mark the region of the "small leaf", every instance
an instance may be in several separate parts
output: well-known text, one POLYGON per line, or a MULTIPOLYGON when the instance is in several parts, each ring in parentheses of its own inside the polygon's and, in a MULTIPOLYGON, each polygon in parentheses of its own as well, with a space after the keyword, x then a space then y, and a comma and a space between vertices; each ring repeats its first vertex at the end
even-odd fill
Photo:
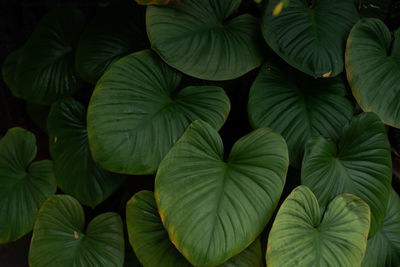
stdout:
POLYGON ((7 243, 16 240, 31 231, 39 209, 43 202, 56 191, 56 185, 53 170, 53 165, 51 161, 47 160, 32 162, 36 156, 37 150, 35 136, 30 132, 21 128, 11 128, 0 141, 0 243, 7 243))
POLYGON ((70 196, 66 195, 56 195, 51 197, 44 203, 39 212, 35 225, 32 239, 29 251, 29 264, 33 267, 40 267, 44 266, 51 267, 88 266, 109 266, 122 267, 124 260, 124 247, 123 226, 121 218, 118 214, 111 212, 104 213, 95 217, 85 228, 85 217, 84 212, 79 202, 70 196))
POLYGON ((318 202, 312 191, 305 186, 299 186, 293 190, 280 207, 274 222, 268 238, 268 246, 266 254, 267 266, 273 267, 310 266, 360 266, 365 252, 370 222, 370 211, 368 205, 356 196, 349 194, 343 194, 336 197, 330 202, 325 212, 321 214, 318 202))

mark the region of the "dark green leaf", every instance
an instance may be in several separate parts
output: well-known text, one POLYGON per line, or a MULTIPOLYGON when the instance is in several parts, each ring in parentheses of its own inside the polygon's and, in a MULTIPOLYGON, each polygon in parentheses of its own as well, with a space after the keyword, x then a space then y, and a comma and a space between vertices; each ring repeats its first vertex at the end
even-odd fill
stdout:
POLYGON ((16 89, 26 101, 42 104, 49 104, 65 96, 73 95, 80 88, 80 83, 75 73, 74 66, 74 48, 84 24, 84 17, 82 12, 78 9, 66 8, 61 8, 53 11, 44 17, 36 28, 21 52, 16 71, 16 89))
POLYGON ((330 202, 325 212, 321 214, 318 202, 312 191, 305 186, 299 186, 289 195, 280 208, 277 215, 268 238, 268 245, 266 257, 268 267, 288 267, 297 266, 301 267, 318 266, 336 267, 341 266, 360 266, 365 252, 370 221, 370 211, 368 205, 356 196, 349 194, 343 194, 336 197, 330 202))
POLYGON ((342 72, 344 68, 344 60, 345 42, 350 29, 359 18, 354 2, 350 0, 321 0, 317 1, 291 0, 290 4, 278 16, 273 16, 273 11, 280 0, 270 0, 264 6, 262 21, 262 30, 266 41, 273 50, 288 63, 294 67, 305 73, 315 77, 332 77, 336 76, 342 72))
POLYGON ((167 230, 170 238, 181 253, 193 264, 197 266, 211 266, 220 264, 249 246, 261 232, 272 215, 283 189, 288 165, 288 153, 286 143, 280 135, 270 129, 262 128, 254 131, 238 140, 233 147, 225 162, 222 141, 216 130, 205 122, 199 120, 192 123, 179 140, 168 153, 161 163, 157 173, 155 187, 155 196, 163 224, 167 230))
POLYGON ((45 200, 56 191, 56 185, 53 172, 53 165, 51 161, 47 160, 33 162, 37 152, 35 136, 30 132, 21 128, 11 128, 0 141, 0 243, 6 243, 16 240, 31 231, 37 214, 40 207, 45 200))
POLYGON ((375 114, 371 113, 365 113, 353 118, 349 124, 344 128, 340 139, 337 144, 322 137, 312 139, 307 143, 302 168, 302 184, 307 185, 314 193, 323 208, 336 196, 343 193, 350 193, 360 197, 371 207, 371 223, 370 238, 374 235, 379 228, 382 221, 385 215, 391 184, 392 176, 390 146, 385 132, 385 128, 383 124, 375 114))
POLYGON ((23 48, 22 47, 12 52, 7 56, 2 65, 2 77, 4 81, 14 96, 18 97, 22 97, 16 86, 16 70, 18 61, 23 48))
POLYGON ((95 217, 85 228, 85 219, 84 212, 78 201, 67 195, 55 195, 48 199, 41 208, 36 221, 33 235, 29 252, 29 264, 33 267, 40 267, 44 266, 48 267, 93 266, 122 267, 124 260, 124 249, 123 226, 121 218, 118 214, 110 212, 104 213, 95 217))
POLYGON ((213 86, 190 86, 180 89, 179 85, 182 75, 169 67, 159 59, 155 53, 149 50, 145 50, 127 56, 112 65, 97 84, 88 108, 88 126, 89 142, 94 160, 106 169, 121 173, 139 174, 154 173, 161 160, 191 122, 197 119, 202 119, 211 124, 214 128, 219 129, 225 121, 230 109, 230 103, 228 97, 221 88, 213 86))
POLYGON ((345 97, 346 91, 345 83, 341 78, 323 79, 316 79, 290 68, 286 65, 273 62, 269 60, 264 64, 259 73, 250 90, 248 108, 250 122, 253 128, 268 127, 275 129, 285 138, 289 148, 291 166, 300 167, 303 156, 305 144, 309 137, 321 135, 337 140, 344 125, 349 121, 353 114, 353 108, 351 102, 345 97))
POLYGON ((47 125, 49 133, 49 143, 50 153, 54 161, 54 168, 58 186, 66 193, 70 194, 80 201, 82 204, 94 207, 103 201, 115 191, 117 190, 124 181, 126 176, 107 172, 96 165, 92 159, 89 148, 86 126, 86 109, 77 101, 71 98, 66 98, 53 104, 48 118, 47 125))
POLYGON ((262 61, 262 38, 259 29, 258 21, 254 16, 247 14, 236 16, 235 13, 241 2, 240 0, 186 0, 181 3, 172 3, 166 6, 151 6, 147 7, 146 22, 147 32, 153 49, 171 66, 191 76, 208 80, 225 80, 237 78, 260 65, 262 61))

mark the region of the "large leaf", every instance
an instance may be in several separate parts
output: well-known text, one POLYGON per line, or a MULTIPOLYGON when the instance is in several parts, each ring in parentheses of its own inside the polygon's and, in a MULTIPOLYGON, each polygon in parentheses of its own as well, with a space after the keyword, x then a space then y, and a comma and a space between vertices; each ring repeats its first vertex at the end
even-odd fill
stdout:
POLYGON ((286 143, 280 135, 270 129, 262 128, 256 130, 238 140, 225 161, 222 141, 216 130, 205 122, 199 120, 192 123, 185 132, 182 137, 171 149, 160 164, 156 177, 155 188, 155 196, 161 218, 171 240, 182 254, 193 264, 197 266, 211 266, 219 264, 241 251, 253 242, 263 229, 272 215, 283 189, 288 163, 288 153, 286 143))
POLYGON ((400 199, 396 192, 392 188, 389 199, 387 211, 380 228, 375 235, 375 236, 368 240, 366 253, 363 262, 363 266, 368 267, 396 267, 400 266, 400 199))
MULTIPOLYGON (((128 202, 126 207, 127 221, 127 225, 130 242, 136 254, 140 259, 144 266, 148 267, 155 266, 165 267, 176 266, 192 266, 179 252, 170 240, 168 234, 163 225, 159 216, 153 192, 147 191, 141 191, 133 196, 128 202)), ((262 266, 262 261, 261 244, 260 239, 256 239, 250 246, 221 265, 219 267, 258 267, 262 266)))
POLYGON ((84 18, 83 14, 80 10, 69 8, 60 8, 53 11, 43 18, 33 33, 21 52, 16 71, 16 88, 23 98, 30 102, 41 104, 49 104, 60 98, 74 94, 80 88, 80 83, 74 71, 74 47, 84 24, 84 18))
POLYGON ((53 165, 51 161, 47 160, 33 162, 37 152, 35 136, 30 132, 21 128, 11 128, 0 141, 0 243, 6 243, 16 240, 31 231, 37 214, 40 207, 45 200, 56 191, 56 185, 53 172, 53 165))
POLYGON ((95 217, 85 228, 85 217, 84 212, 79 202, 70 196, 66 195, 55 195, 48 199, 41 208, 36 221, 29 251, 29 264, 33 267, 39 267, 44 266, 48 267, 93 266, 122 267, 124 260, 124 247, 123 226, 121 218, 118 214, 111 212, 104 213, 95 217))
POLYGON ((391 182, 392 176, 390 146, 386 135, 384 126, 377 116, 372 113, 365 113, 353 118, 349 124, 344 128, 340 139, 336 144, 333 142, 322 137, 311 139, 306 145, 305 153, 303 161, 301 177, 302 184, 307 185, 314 193, 323 208, 337 195, 344 193, 350 193, 360 197, 371 207, 371 223, 370 238, 375 234, 384 218, 391 186, 391 182))
POLYGON ((99 12, 87 28, 79 41, 76 53, 76 69, 80 76, 85 80, 91 83, 96 83, 101 76, 109 66, 118 59, 130 53, 141 50, 149 46, 145 29, 145 9, 133 3, 129 0, 120 0, 113 3, 99 12))
POLYGON ((303 72, 315 77, 332 77, 341 73, 344 68, 344 61, 345 41, 350 30, 359 17, 353 1, 349 0, 321 0, 317 1, 291 0, 290 4, 277 16, 272 15, 273 11, 280 0, 269 0, 264 7, 262 21, 262 29, 265 40, 273 50, 289 64, 303 72))
POLYGON ((7 56, 2 65, 2 77, 4 81, 14 96, 19 97, 21 97, 21 95, 17 89, 16 86, 16 77, 15 79, 17 65, 19 58, 23 48, 16 49, 18 50, 13 51, 7 56))
POLYGON ((208 80, 225 80, 237 78, 260 65, 262 61, 262 39, 257 19, 249 14, 235 16, 235 12, 241 2, 240 0, 186 0, 181 3, 172 3, 166 6, 151 6, 147 7, 146 22, 147 32, 153 49, 171 66, 191 76, 208 80))
POLYGON ((113 64, 97 84, 88 108, 88 126, 89 142, 94 160, 108 170, 123 173, 137 174, 154 173, 161 160, 191 122, 197 119, 205 120, 218 130, 225 121, 229 112, 230 104, 228 97, 221 88, 213 86, 189 86, 181 89, 180 84, 182 75, 169 67, 159 59, 155 53, 149 50, 145 50, 130 55, 113 64))
POLYGON ((368 205, 356 196, 349 194, 343 194, 336 197, 330 202, 324 213, 321 212, 318 202, 312 191, 305 186, 299 186, 288 196, 280 208, 276 217, 268 238, 268 245, 266 257, 267 265, 271 267, 312 266, 330 266, 332 267, 343 266, 351 267, 360 266, 365 252, 370 221, 370 211, 368 205))
POLYGON ((371 111, 375 113, 387 124, 400 128, 400 74, 399 70, 400 66, 400 29, 395 32, 394 41, 392 42, 391 33, 382 21, 370 18, 360 20, 353 28, 348 38, 346 52, 346 63, 347 77, 352 90, 353 94, 360 106, 365 111, 371 111))
POLYGON ((345 83, 341 78, 325 79, 316 79, 290 68, 286 65, 277 63, 272 61, 267 61, 263 66, 260 71, 250 90, 248 106, 249 119, 253 128, 268 127, 275 129, 284 137, 289 147, 290 161, 293 166, 300 167, 304 151, 304 147, 308 137, 322 135, 337 140, 344 125, 349 121, 353 114, 353 108, 351 102, 345 97, 346 93, 345 83))
POLYGON ((86 128, 86 109, 77 101, 72 98, 66 98, 53 104, 48 118, 47 125, 49 133, 49 145, 50 153, 54 161, 54 168, 58 186, 65 192, 73 196, 83 204, 93 207, 97 205, 103 201, 115 191, 124 181, 126 176, 107 172, 96 165, 93 160, 90 153, 86 128))

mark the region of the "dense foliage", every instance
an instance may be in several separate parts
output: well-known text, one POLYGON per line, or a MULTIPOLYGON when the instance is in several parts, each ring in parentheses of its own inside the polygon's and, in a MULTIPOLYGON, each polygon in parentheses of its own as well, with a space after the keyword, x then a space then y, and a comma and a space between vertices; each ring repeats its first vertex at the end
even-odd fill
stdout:
POLYGON ((25 44, 8 55, 2 64, 2 78, 13 95, 27 102, 27 111, 40 130, 48 136, 49 159, 37 158, 36 138, 32 131, 18 127, 9 128, 0 141, 0 243, 10 243, 33 231, 29 251, 29 263, 31 267, 52 266, 239 266, 400 266, 400 198, 396 186, 392 186, 392 157, 399 157, 388 133, 400 128, 400 25, 393 1, 361 0, 275 0, 253 1, 229 0, 117 0, 99 9, 89 20, 78 7, 60 7, 52 10, 42 18, 25 44))

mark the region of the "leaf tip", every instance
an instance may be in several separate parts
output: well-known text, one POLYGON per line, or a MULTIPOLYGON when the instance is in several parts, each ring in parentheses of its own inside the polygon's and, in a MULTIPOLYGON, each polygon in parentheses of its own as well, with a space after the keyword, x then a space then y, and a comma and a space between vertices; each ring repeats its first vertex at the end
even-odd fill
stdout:
POLYGON ((278 3, 275 7, 273 11, 273 16, 276 16, 280 14, 283 8, 283 3, 282 1, 278 3))

